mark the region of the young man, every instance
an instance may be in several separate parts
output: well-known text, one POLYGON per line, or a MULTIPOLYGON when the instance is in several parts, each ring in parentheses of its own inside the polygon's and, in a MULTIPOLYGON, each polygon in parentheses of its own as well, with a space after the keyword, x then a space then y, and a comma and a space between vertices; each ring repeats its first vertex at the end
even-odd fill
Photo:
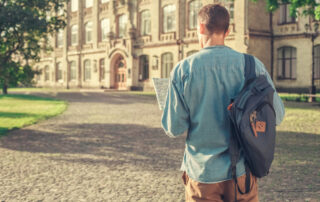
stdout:
MULTIPOLYGON (((230 158, 228 150, 229 140, 231 131, 229 117, 228 119, 227 108, 232 98, 236 97, 244 85, 244 55, 224 45, 224 41, 229 33, 229 13, 224 7, 218 4, 210 4, 203 7, 198 14, 198 34, 201 50, 197 53, 179 62, 172 71, 170 77, 170 81, 166 103, 162 118, 162 126, 169 137, 175 137, 187 133, 185 151, 181 170, 184 171, 183 176, 186 193, 186 201, 233 201, 235 192, 234 183, 231 179, 230 163, 230 158)), ((251 191, 247 194, 242 195, 238 192, 237 197, 238 201, 258 201, 257 179, 253 176, 251 178, 251 191)), ((274 98, 274 104, 277 125, 281 123, 284 115, 284 107, 282 102, 277 93, 275 91, 274 98)), ((237 175, 240 188, 244 191, 245 181, 245 172, 244 159, 242 155, 237 165, 237 175)), ((274 86, 270 77, 261 61, 255 58, 256 75, 266 75, 270 83, 274 86)))

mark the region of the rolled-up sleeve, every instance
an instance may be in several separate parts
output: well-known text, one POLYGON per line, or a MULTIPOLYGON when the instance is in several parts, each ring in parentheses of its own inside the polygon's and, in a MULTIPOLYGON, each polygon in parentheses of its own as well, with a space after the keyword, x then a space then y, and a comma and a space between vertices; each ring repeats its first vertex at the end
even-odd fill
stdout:
MULTIPOLYGON (((184 134, 188 132, 189 124, 189 113, 186 105, 184 99, 183 95, 181 91, 181 80, 180 82, 175 80, 171 78, 170 81, 165 105, 164 110, 162 116, 162 126, 166 133, 169 137, 176 137, 184 134)), ((173 74, 172 77, 174 77, 173 74)))
POLYGON ((264 75, 266 76, 269 83, 271 84, 275 91, 274 93, 273 100, 273 105, 276 115, 276 125, 280 125, 280 124, 283 120, 285 114, 285 110, 284 105, 281 99, 276 90, 273 82, 269 74, 261 61, 256 58, 255 59, 256 67, 256 71, 257 75, 264 75))

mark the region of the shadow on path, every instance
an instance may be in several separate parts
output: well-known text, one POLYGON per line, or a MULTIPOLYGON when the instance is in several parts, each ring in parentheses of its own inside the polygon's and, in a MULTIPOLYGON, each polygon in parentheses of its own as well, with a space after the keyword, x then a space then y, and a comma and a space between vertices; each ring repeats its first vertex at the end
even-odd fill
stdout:
POLYGON ((181 163, 184 146, 184 138, 172 139, 167 137, 161 128, 149 128, 143 125, 125 124, 67 124, 57 126, 56 132, 51 132, 32 130, 27 129, 11 134, 0 139, 0 147, 20 151, 38 153, 53 153, 66 154, 59 157, 49 157, 55 160, 95 164, 102 164, 110 168, 115 168, 125 164, 135 165, 144 169, 159 170, 167 170, 178 169, 181 163), (67 154, 77 154, 75 159, 73 155, 67 154))

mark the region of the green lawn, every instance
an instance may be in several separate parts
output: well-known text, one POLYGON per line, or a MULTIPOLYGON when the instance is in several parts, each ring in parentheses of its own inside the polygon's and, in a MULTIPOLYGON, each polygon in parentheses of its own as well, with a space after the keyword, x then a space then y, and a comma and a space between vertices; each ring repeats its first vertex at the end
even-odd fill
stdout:
POLYGON ((264 189, 264 193, 261 197, 261 201, 293 201, 297 198, 301 199, 302 196, 306 198, 306 201, 320 201, 320 132, 320 103, 314 103, 292 102, 284 102, 286 109, 285 117, 281 125, 277 127, 277 132, 275 158, 274 159, 269 176, 261 179, 260 188, 264 189))
POLYGON ((33 124, 40 120, 43 120, 61 113, 67 108, 67 103, 63 101, 47 98, 38 97, 34 96, 26 95, 0 95, 0 135, 4 134, 9 130, 13 129, 20 128, 27 125, 33 124))

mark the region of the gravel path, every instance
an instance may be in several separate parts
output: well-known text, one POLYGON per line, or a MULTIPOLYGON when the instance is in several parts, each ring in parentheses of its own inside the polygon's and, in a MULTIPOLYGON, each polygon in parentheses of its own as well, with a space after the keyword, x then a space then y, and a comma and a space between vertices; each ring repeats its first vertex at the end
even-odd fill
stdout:
MULTIPOLYGON (((117 201, 175 201, 184 201, 184 188, 182 183, 180 167, 184 146, 184 137, 173 139, 167 138, 160 126, 161 113, 154 97, 133 95, 123 93, 73 92, 61 92, 48 95, 69 101, 69 106, 66 112, 56 117, 22 129, 12 131, 6 136, 0 138, 0 201, 117 201)), ((41 95, 41 93, 32 93, 36 95, 41 95)))

